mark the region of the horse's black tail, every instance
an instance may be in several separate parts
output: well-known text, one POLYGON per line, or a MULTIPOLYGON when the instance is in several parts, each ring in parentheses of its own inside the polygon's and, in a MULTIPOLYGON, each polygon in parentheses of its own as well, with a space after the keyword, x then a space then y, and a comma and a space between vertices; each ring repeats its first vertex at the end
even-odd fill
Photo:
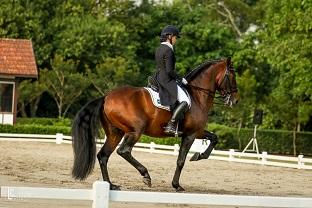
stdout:
POLYGON ((96 155, 96 140, 99 136, 101 120, 101 114, 103 111, 104 97, 101 97, 90 102, 85 105, 77 114, 73 122, 72 129, 72 143, 74 155, 74 162, 72 172, 72 176, 76 179, 84 180, 91 172, 94 167, 96 155))

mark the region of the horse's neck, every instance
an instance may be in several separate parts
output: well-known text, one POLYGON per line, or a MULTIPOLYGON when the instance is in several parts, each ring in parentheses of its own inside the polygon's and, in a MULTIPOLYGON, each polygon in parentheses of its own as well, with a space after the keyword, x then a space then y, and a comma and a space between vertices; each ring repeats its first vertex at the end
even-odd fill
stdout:
POLYGON ((210 66, 210 67, 203 70, 201 74, 200 74, 190 82, 190 86, 191 85, 204 89, 204 91, 192 88, 191 89, 191 95, 194 99, 194 100, 200 108, 204 111, 208 112, 212 106, 216 90, 218 81, 219 83, 220 75, 222 74, 224 66, 223 67, 224 62, 220 62, 210 66))
POLYGON ((215 79, 216 73, 214 73, 214 70, 210 70, 200 75, 190 82, 190 86, 191 85, 201 88, 202 90, 191 88, 190 93, 193 98, 194 101, 202 111, 207 111, 207 114, 212 105, 215 92, 216 88, 216 84, 215 79))

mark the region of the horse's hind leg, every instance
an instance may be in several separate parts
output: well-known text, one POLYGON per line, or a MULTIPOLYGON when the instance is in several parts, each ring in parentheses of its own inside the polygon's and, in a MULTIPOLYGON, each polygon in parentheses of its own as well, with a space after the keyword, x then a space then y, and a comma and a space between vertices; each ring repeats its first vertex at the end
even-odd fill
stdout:
POLYGON ((123 136, 124 133, 120 130, 114 127, 110 126, 105 132, 107 137, 104 145, 98 153, 97 156, 98 160, 100 164, 101 172, 102 172, 103 180, 109 182, 110 184, 110 189, 114 190, 118 190, 121 188, 120 187, 111 183, 110 180, 107 167, 107 163, 110 156, 117 146, 121 140, 123 136))
POLYGON ((131 153, 133 147, 140 137, 141 136, 135 133, 127 133, 126 135, 125 133, 124 139, 122 143, 119 148, 118 147, 117 153, 126 160, 134 167, 138 170, 143 177, 143 182, 150 187, 151 187, 151 179, 147 169, 139 162, 134 158, 133 157, 131 153))

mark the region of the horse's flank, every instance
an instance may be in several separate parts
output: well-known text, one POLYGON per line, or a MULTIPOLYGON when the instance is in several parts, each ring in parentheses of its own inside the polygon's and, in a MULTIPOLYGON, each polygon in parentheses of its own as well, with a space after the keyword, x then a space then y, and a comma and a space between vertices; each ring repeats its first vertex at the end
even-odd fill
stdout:
POLYGON ((168 136, 163 133, 163 128, 167 123, 170 117, 170 112, 155 107, 152 102, 149 94, 144 88, 127 86, 112 90, 105 98, 104 112, 112 125, 120 129, 126 133, 139 131, 143 134, 154 137, 163 137, 168 136))

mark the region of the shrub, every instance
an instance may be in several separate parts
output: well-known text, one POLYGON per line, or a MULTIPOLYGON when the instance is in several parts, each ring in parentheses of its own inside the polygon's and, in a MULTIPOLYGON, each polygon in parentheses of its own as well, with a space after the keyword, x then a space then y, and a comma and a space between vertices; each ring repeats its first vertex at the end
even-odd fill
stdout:
MULTIPOLYGON (((275 154, 293 154, 294 150, 293 141, 293 131, 279 130, 271 130, 257 129, 256 135, 259 151, 264 151, 275 154)), ((209 124, 208 129, 218 135, 220 144, 217 145, 217 149, 228 149, 232 148, 242 151, 247 144, 254 135, 254 129, 241 129, 239 133, 236 128, 231 128, 226 126, 215 124, 209 124)), ((297 154, 312 155, 312 132, 296 132, 296 150, 297 154)))
POLYGON ((72 125, 72 121, 70 119, 66 118, 17 118, 17 125, 34 125, 51 126, 65 126, 69 127, 72 125))
POLYGON ((0 132, 5 133, 12 133, 31 134, 43 134, 52 135, 58 133, 62 133, 65 135, 70 135, 71 133, 71 129, 70 127, 62 126, 52 126, 32 125, 13 125, 15 126, 9 125, 0 125, 0 132))
POLYGON ((161 138, 157 138, 151 137, 144 135, 142 135, 140 139, 140 142, 144 143, 148 143, 153 142, 157 144, 170 145, 179 144, 181 143, 181 139, 179 138, 171 137, 161 138))

